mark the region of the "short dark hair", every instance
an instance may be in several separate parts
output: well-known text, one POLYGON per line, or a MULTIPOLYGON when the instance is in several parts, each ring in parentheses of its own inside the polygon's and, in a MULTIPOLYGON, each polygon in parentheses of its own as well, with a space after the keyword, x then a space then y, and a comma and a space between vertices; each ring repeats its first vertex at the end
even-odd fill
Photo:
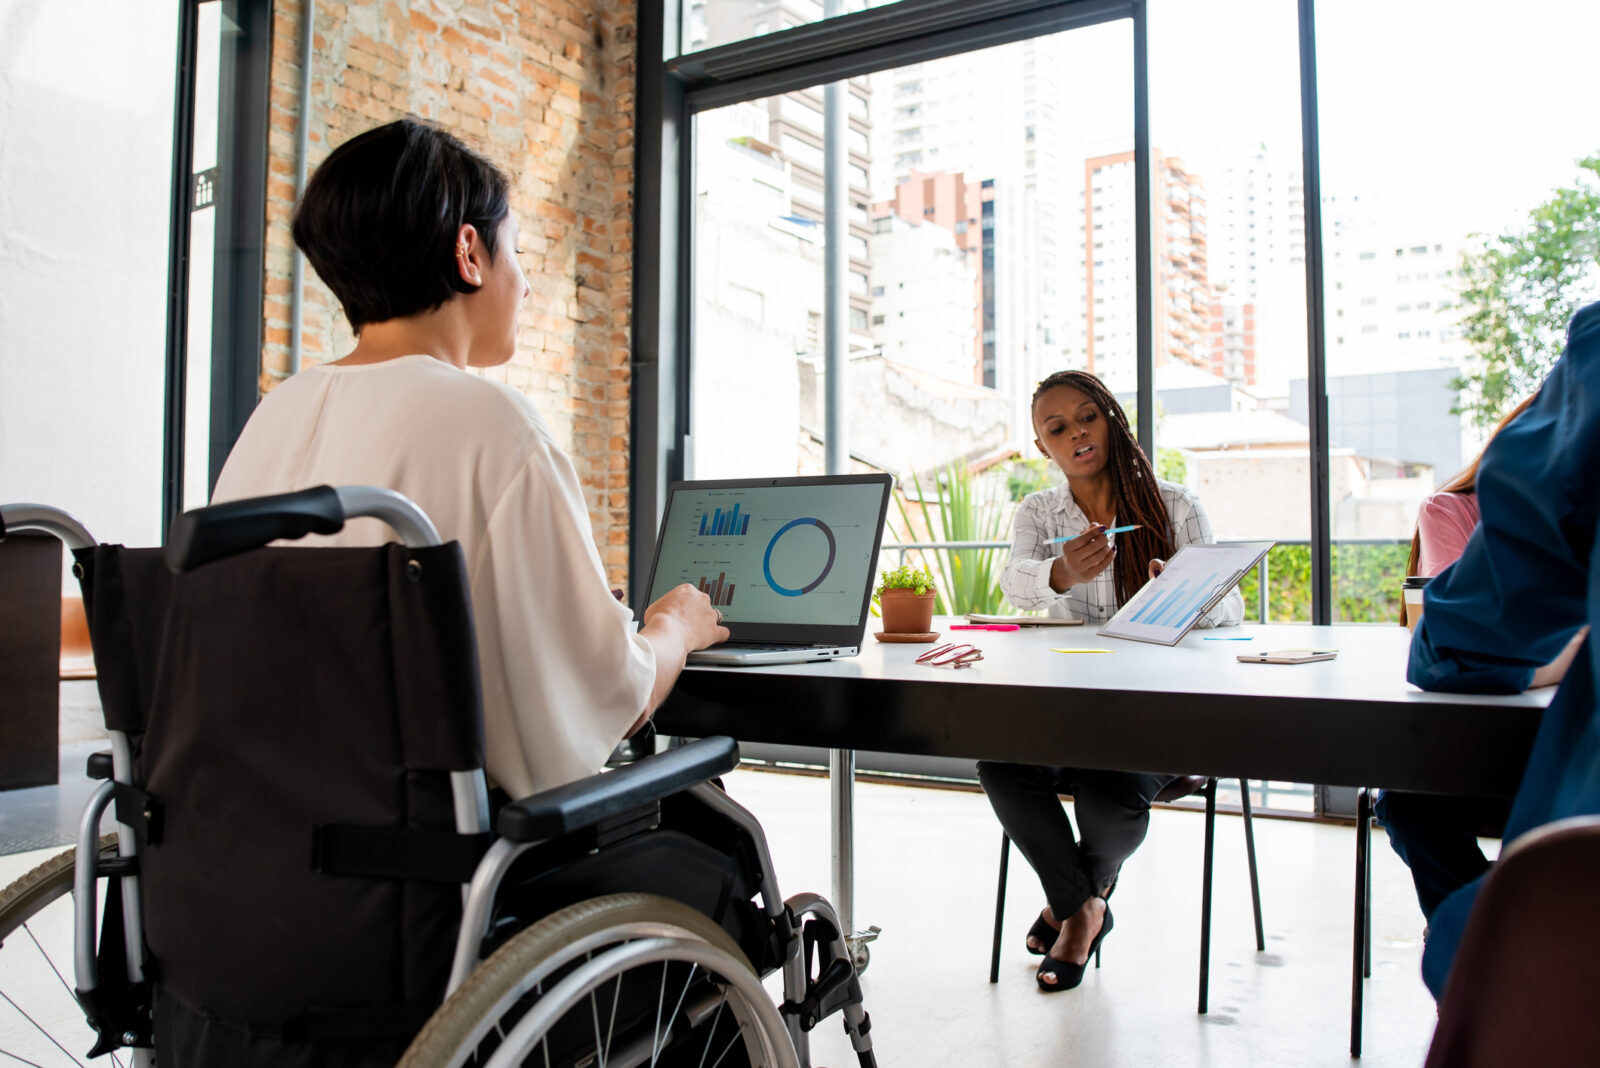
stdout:
POLYGON ((356 334, 367 324, 426 312, 475 287, 461 280, 453 254, 460 226, 475 225, 490 257, 495 254, 498 230, 509 212, 509 180, 494 164, 443 130, 408 117, 365 132, 337 147, 313 174, 293 215, 292 237, 341 304, 356 334))

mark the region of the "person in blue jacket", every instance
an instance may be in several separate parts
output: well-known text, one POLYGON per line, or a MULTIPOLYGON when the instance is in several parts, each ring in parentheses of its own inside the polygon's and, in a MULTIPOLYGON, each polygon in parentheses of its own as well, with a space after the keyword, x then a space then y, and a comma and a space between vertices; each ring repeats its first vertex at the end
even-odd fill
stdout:
MULTIPOLYGON (((1600 365, 1600 302, 1581 308, 1569 324, 1566 350, 1548 376, 1537 400, 1487 447, 1478 477, 1481 522, 1459 560, 1432 580, 1425 591, 1424 612, 1413 639, 1407 679, 1424 690, 1511 694, 1531 687, 1539 668, 1564 657, 1571 661, 1540 726, 1506 826, 1505 841, 1557 819, 1600 812, 1600 713, 1596 690, 1600 652, 1587 630, 1600 616, 1600 365)), ((1453 893, 1434 912, 1423 960, 1423 979, 1436 998, 1441 997, 1466 921, 1486 874, 1453 893)))

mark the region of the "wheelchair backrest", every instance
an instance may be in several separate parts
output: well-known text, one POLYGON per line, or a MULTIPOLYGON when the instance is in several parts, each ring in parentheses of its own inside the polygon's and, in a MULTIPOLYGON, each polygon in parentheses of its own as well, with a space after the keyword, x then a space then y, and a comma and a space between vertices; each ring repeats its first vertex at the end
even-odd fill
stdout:
POLYGON ((470 876, 471 857, 461 857, 449 775, 483 767, 481 707, 468 589, 458 544, 429 547, 265 548, 219 560, 180 575, 169 571, 159 551, 103 546, 77 552, 108 727, 128 733, 134 747, 133 784, 146 799, 140 869, 146 938, 157 982, 157 1033, 209 1064, 226 1055, 204 1039, 219 1030, 289 1043, 358 1034, 407 1038, 442 998, 460 914, 460 880, 470 876))

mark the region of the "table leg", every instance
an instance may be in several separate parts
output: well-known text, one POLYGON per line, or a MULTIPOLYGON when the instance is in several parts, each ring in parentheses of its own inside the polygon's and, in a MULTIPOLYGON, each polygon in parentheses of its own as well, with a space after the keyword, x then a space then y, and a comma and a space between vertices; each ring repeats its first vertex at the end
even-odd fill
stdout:
POLYGON ((855 752, 851 750, 830 750, 830 759, 832 874, 832 903, 839 920, 841 931, 848 939, 854 932, 853 913, 853 793, 855 769, 855 752))

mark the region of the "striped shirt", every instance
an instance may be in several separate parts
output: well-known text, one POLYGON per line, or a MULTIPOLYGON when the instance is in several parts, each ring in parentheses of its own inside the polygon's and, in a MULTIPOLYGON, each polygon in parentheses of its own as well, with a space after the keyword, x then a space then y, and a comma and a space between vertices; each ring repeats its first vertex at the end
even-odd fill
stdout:
MULTIPOLYGON (((1060 546, 1049 543, 1052 538, 1080 536, 1092 524, 1073 497, 1068 483, 1027 496, 1016 511, 1011 555, 999 583, 1013 606, 1026 612, 1047 609, 1051 616, 1083 618, 1092 623, 1104 622, 1117 612, 1113 567, 1108 565, 1100 574, 1059 594, 1050 587, 1050 573, 1053 560, 1060 552, 1060 546)), ((1215 541, 1206 512, 1193 492, 1181 484, 1158 480, 1159 491, 1171 522, 1171 534, 1175 549, 1190 544, 1209 544, 1215 541)), ((1235 587, 1196 625, 1201 628, 1237 625, 1243 617, 1243 598, 1235 587)))

